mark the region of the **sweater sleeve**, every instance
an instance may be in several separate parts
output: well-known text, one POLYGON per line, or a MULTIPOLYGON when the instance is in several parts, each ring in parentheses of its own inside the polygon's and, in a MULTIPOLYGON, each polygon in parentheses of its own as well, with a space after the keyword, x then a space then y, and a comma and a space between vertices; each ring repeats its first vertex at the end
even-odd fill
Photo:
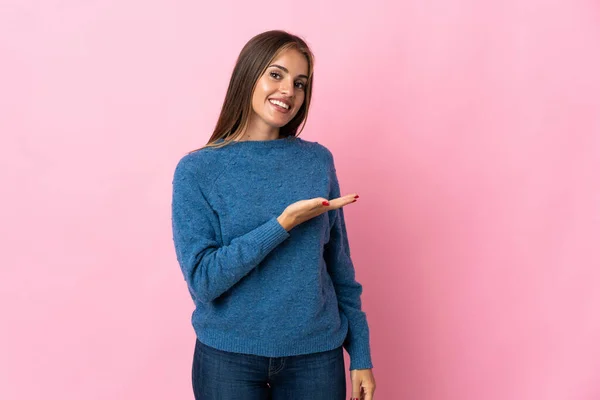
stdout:
MULTIPOLYGON (((325 245, 324 256, 327 264, 327 268, 333 282, 340 308, 347 318, 349 323, 349 332, 343 345, 350 357, 350 370, 359 369, 367 369, 373 367, 371 358, 369 340, 369 329, 365 313, 361 309, 361 301, 362 285, 355 280, 355 272, 351 256, 344 216, 343 207, 329 212, 333 213, 333 224, 330 233, 330 241, 325 245)), ((331 200, 340 196, 340 188, 336 173, 335 167, 332 160, 330 168, 331 189, 330 196, 331 200)))
POLYGON ((220 244, 215 228, 219 223, 216 213, 209 204, 199 185, 197 173, 182 159, 175 169, 172 185, 172 224, 173 238, 177 259, 191 294, 201 302, 207 303, 217 298, 239 281, 254 268, 274 249, 290 235, 274 216, 252 230, 235 238, 226 246, 220 244))

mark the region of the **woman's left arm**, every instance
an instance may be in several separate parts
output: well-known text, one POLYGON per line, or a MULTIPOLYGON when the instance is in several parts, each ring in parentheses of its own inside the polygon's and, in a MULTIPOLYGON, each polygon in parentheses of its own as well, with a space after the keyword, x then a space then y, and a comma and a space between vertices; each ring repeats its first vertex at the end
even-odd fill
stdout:
MULTIPOLYGON (((332 223, 329 242, 325 245, 324 256, 329 274, 332 280, 338 300, 339 307, 347 318, 349 326, 348 333, 344 345, 350 357, 350 367, 352 386, 352 398, 368 400, 373 400, 376 385, 372 370, 373 366, 371 358, 369 329, 365 312, 361 308, 362 285, 355 278, 355 270, 352 261, 344 216, 343 207, 329 212, 332 223)), ((340 187, 331 153, 329 152, 331 158, 329 171, 331 184, 330 199, 341 197, 340 187)))
MULTIPOLYGON (((369 334, 369 329, 365 312, 361 308, 362 285, 355 278, 355 271, 351 257, 344 215, 343 207, 329 212, 332 223, 329 242, 324 247, 324 256, 329 274, 333 283, 341 310, 347 318, 349 323, 349 331, 344 345, 350 356, 350 370, 370 369, 373 367, 370 353, 369 334)), ((329 152, 331 158, 329 170, 331 186, 330 199, 340 197, 340 188, 331 152, 329 152)))

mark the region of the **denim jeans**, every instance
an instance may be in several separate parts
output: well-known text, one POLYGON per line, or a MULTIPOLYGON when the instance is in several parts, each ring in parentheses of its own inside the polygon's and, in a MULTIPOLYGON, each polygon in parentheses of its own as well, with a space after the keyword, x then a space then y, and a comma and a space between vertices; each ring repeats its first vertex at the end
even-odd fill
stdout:
POLYGON ((192 368, 192 383, 195 400, 293 400, 300 399, 323 400, 343 400, 346 396, 346 377, 342 346, 329 351, 286 357, 267 357, 223 351, 206 345, 196 339, 192 368))

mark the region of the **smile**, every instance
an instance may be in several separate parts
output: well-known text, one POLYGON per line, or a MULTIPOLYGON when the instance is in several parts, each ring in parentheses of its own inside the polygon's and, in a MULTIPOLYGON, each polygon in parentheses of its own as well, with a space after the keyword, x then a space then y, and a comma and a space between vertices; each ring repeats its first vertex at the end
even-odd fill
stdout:
POLYGON ((283 102, 276 100, 269 99, 269 101, 271 104, 276 110, 284 113, 289 112, 290 106, 283 102))

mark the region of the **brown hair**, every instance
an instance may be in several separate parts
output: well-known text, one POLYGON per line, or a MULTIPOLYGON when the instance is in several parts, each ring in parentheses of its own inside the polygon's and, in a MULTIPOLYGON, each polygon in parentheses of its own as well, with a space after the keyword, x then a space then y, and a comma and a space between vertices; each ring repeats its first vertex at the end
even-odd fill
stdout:
POLYGON ((305 125, 310 104, 312 91, 314 57, 306 42, 301 38, 281 30, 270 30, 257 35, 248 41, 239 54, 233 71, 217 123, 212 135, 206 145, 196 151, 206 147, 221 147, 229 143, 238 136, 247 126, 252 110, 252 98, 258 80, 264 73, 271 62, 283 52, 289 49, 294 49, 305 55, 308 62, 308 80, 304 88, 305 94, 304 102, 293 119, 288 123, 280 128, 280 137, 287 137, 298 136, 301 132, 305 125), (220 138, 224 139, 222 143, 215 144, 220 138), (298 132, 298 129, 303 122, 302 128, 298 132))

